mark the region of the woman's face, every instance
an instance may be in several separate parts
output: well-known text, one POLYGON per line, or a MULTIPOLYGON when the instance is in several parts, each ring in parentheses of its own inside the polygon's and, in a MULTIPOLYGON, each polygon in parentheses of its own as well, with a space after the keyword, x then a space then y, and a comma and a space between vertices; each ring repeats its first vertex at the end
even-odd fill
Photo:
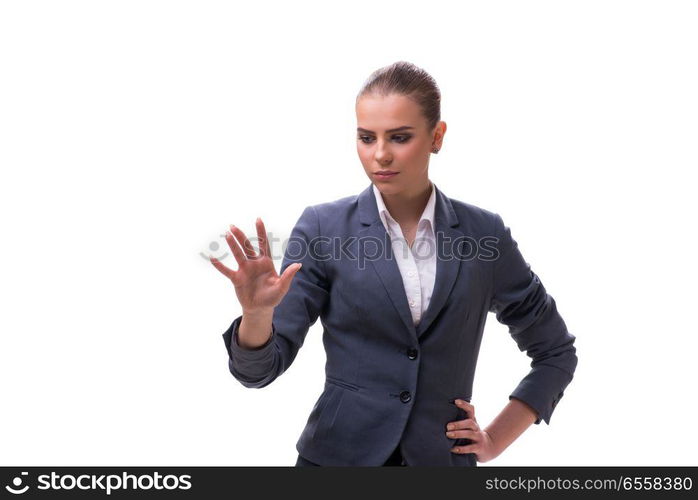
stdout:
POLYGON ((428 171, 429 159, 434 145, 440 148, 445 126, 445 122, 439 122, 435 130, 430 130, 418 104, 405 96, 396 94, 385 96, 368 94, 361 97, 356 103, 357 125, 357 151, 366 174, 382 193, 390 195, 401 193, 413 195, 429 186, 428 171), (375 174, 383 170, 389 170, 398 173, 389 177, 381 177, 375 174))

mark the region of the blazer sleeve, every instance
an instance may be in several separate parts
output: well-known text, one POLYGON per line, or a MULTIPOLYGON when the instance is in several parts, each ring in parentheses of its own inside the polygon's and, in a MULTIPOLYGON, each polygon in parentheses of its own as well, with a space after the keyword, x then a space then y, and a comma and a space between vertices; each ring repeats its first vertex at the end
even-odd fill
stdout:
POLYGON ((250 388, 261 388, 268 385, 289 368, 303 343, 309 329, 315 322, 328 301, 329 287, 326 278, 324 262, 319 259, 319 221, 316 209, 311 205, 304 210, 293 230, 285 250, 279 275, 292 263, 299 262, 303 265, 293 278, 288 291, 273 313, 271 338, 263 345, 252 349, 240 347, 238 340, 238 330, 243 315, 238 316, 223 334, 223 339, 228 353, 228 363, 231 374, 244 386, 250 388))
POLYGON ((520 351, 525 351, 532 360, 530 371, 509 396, 523 401, 537 411, 538 417, 534 424, 539 424, 543 419, 549 426, 551 415, 572 379, 577 365, 577 360, 574 335, 570 334, 563 319, 557 311, 555 300, 546 291, 541 281, 520 253, 517 242, 512 238, 510 228, 505 225, 500 215, 495 213, 495 233, 498 239, 496 244, 499 254, 494 260, 492 276, 492 293, 489 311, 496 313, 497 321, 508 326, 510 334, 517 344, 520 351))

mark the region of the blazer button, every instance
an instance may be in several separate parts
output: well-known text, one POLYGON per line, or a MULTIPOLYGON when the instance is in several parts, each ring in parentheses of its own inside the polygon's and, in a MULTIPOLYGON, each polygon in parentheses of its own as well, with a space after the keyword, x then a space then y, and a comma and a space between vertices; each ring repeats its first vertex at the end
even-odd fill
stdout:
POLYGON ((409 348, 407 351, 407 355, 409 359, 413 360, 417 358, 418 353, 417 349, 413 348, 409 348))
POLYGON ((406 403, 410 401, 411 399, 411 395, 409 391, 404 391, 400 393, 400 400, 404 403, 406 403))

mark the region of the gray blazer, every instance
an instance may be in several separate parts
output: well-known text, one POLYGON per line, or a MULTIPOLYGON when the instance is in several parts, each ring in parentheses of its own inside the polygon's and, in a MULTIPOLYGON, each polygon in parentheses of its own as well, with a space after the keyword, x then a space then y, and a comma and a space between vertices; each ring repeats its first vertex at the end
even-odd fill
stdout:
POLYGON ((231 374, 247 388, 265 388, 290 367, 310 328, 320 316, 326 353, 325 384, 295 447, 304 458, 324 466, 381 466, 398 445, 408 466, 476 466, 475 455, 451 453, 453 445, 471 442, 467 439, 450 439, 445 434, 447 422, 466 418, 465 412, 451 402, 457 397, 471 402, 473 380, 487 312, 494 312, 499 323, 506 324, 519 349, 532 359, 530 371, 509 396, 520 399, 537 411, 536 425, 543 420, 549 425, 552 413, 572 379, 577 363, 575 336, 569 333, 554 301, 523 257, 499 214, 447 197, 436 187, 435 227, 438 257, 434 289, 428 308, 415 328, 397 263, 393 258, 390 238, 381 222, 371 184, 360 194, 306 207, 292 231, 279 272, 294 262, 302 263, 287 293, 274 311, 271 339, 257 349, 242 349, 236 340, 242 315, 237 317, 223 335, 231 374))

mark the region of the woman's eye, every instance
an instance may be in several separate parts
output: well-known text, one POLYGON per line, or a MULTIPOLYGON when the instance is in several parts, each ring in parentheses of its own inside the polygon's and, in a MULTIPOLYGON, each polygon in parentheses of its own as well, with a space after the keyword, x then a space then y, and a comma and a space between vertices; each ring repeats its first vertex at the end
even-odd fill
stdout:
MULTIPOLYGON (((410 135, 397 135, 392 137, 399 143, 404 143, 408 141, 411 137, 410 135)), ((363 143, 368 144, 372 142, 373 138, 369 136, 359 136, 359 141, 360 139, 363 143)))

